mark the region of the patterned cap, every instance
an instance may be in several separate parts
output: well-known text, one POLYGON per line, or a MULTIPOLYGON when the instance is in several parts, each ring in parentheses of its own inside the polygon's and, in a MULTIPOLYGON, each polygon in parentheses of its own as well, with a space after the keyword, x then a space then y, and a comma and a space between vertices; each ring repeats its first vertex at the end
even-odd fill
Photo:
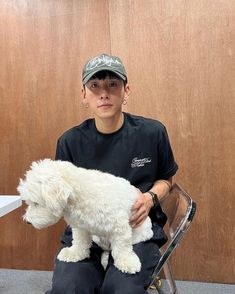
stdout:
POLYGON ((123 80, 127 82, 127 76, 125 68, 120 58, 103 53, 103 54, 100 55, 89 60, 85 65, 83 69, 82 76, 82 82, 84 86, 90 79, 91 79, 93 75, 101 71, 102 71, 106 70, 114 73, 123 80))

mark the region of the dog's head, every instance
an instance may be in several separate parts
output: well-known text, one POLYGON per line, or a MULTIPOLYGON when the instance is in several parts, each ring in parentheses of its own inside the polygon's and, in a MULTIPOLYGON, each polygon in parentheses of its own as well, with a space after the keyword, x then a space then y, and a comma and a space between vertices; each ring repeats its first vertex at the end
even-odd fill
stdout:
POLYGON ((62 175, 60 167, 60 162, 47 159, 37 162, 33 162, 29 171, 26 172, 25 180, 20 179, 20 183, 17 189, 21 196, 28 206, 24 215, 24 219, 35 227, 40 229, 56 223, 63 215, 64 210, 66 207, 69 197, 72 193, 72 188, 65 180, 62 175))

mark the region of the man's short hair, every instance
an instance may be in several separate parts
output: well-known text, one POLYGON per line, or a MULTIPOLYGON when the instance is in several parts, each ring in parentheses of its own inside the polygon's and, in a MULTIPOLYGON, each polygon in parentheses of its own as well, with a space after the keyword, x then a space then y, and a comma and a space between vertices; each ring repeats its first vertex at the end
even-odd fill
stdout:
POLYGON ((125 81, 119 77, 119 76, 112 72, 107 70, 103 70, 105 71, 100 71, 94 74, 89 80, 95 79, 102 80, 106 79, 107 77, 111 78, 115 78, 119 80, 123 80, 124 84, 124 87, 127 83, 127 80, 125 81))

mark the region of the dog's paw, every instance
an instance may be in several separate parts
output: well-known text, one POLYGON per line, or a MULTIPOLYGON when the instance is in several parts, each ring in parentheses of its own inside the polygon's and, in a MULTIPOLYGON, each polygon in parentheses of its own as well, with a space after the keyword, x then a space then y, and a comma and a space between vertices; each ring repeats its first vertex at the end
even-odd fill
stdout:
POLYGON ((89 257, 89 250, 79 250, 78 248, 68 247, 67 248, 63 248, 60 252, 57 257, 60 261, 69 262, 75 262, 80 261, 88 257, 89 257))
POLYGON ((141 269, 141 263, 137 255, 133 252, 127 254, 123 254, 119 256, 114 261, 114 265, 121 271, 125 273, 134 274, 140 271, 141 269))

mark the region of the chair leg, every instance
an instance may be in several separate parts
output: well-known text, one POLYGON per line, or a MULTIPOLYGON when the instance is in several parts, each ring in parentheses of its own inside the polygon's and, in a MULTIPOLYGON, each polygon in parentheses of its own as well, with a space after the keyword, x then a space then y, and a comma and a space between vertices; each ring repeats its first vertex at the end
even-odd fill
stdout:
POLYGON ((158 294, 166 294, 164 290, 163 291, 161 283, 157 282, 155 285, 155 288, 158 294))
POLYGON ((162 286, 162 282, 159 276, 157 276, 153 283, 149 288, 151 290, 156 290, 158 294, 167 294, 163 291, 162 286))
POLYGON ((170 289, 170 294, 178 294, 177 288, 172 274, 171 268, 169 262, 166 262, 163 267, 163 269, 166 280, 169 285, 170 289))

